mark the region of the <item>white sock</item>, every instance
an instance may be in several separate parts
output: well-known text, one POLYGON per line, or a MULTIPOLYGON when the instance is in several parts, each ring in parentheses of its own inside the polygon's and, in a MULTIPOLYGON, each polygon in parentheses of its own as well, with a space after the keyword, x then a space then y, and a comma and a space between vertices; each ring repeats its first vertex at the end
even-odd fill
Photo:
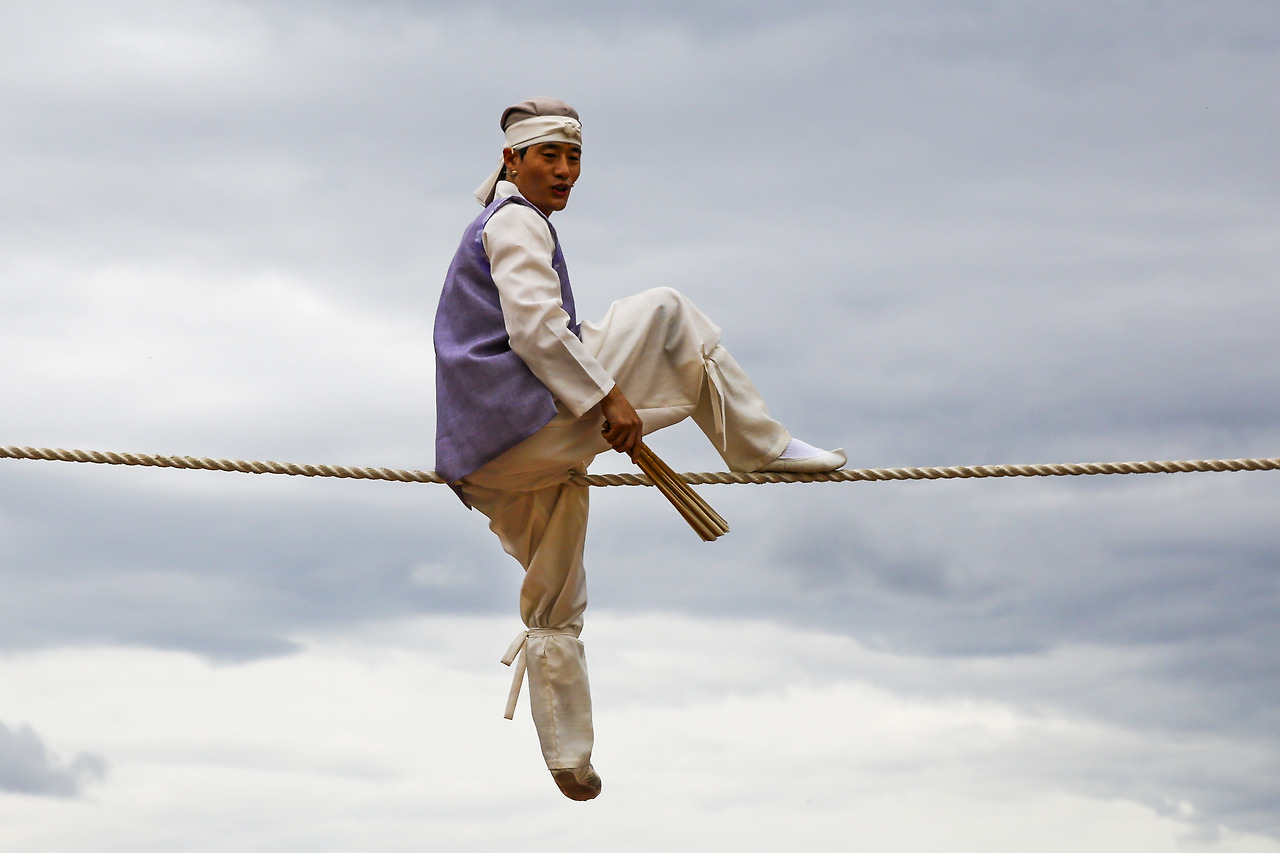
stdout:
POLYGON ((781 459, 791 459, 810 458, 827 452, 802 441, 793 438, 787 447, 778 458, 781 459))

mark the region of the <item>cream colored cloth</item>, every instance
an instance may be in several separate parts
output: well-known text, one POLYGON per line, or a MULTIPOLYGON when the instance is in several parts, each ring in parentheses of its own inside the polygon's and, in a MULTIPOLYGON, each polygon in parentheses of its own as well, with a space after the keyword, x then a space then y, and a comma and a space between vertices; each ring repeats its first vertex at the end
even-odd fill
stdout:
MULTIPOLYGON (((572 472, 584 472, 592 457, 610 448, 600 433, 602 419, 597 406, 577 417, 566 406, 546 427, 462 480, 467 502, 484 513, 503 546, 527 571, 520 595, 520 615, 529 630, 509 648, 503 662, 516 664, 512 693, 518 694, 521 658, 527 666, 532 712, 548 769, 583 767, 590 762, 593 737, 589 683, 580 635, 587 598, 583 554, 588 516, 588 488, 566 482, 572 472)), ((602 322, 582 325, 583 345, 616 382, 642 418, 646 434, 692 416, 733 471, 750 471, 777 457, 791 440, 786 430, 768 415, 764 402, 744 371, 720 343, 720 329, 678 291, 659 287, 614 303, 602 322)))
MULTIPOLYGON (((513 350, 561 403, 577 416, 586 413, 613 388, 614 380, 579 338, 568 329, 569 319, 561 304, 561 284, 551 262, 555 246, 547 218, 524 204, 508 204, 492 215, 482 232, 482 244, 490 261, 491 273, 498 291, 506 328, 513 350)), ((496 198, 520 195, 516 185, 504 180, 497 185, 496 198)))

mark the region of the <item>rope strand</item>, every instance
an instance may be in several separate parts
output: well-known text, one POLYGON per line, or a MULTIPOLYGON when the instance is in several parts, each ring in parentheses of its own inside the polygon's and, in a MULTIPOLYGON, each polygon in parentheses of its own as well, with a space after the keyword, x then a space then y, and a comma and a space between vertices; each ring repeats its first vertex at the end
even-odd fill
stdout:
MULTIPOLYGON (((1254 471, 1280 469, 1280 458, 1121 462, 847 469, 818 474, 706 472, 677 475, 691 485, 753 484, 955 479, 1010 477, 1035 477, 1131 474, 1254 471)), ((437 473, 425 471, 222 459, 9 446, 0 448, 0 458, 222 471, 245 473, 378 480, 413 483, 445 483, 437 473)), ((591 474, 571 476, 571 482, 585 486, 652 486, 648 476, 637 474, 591 474)))

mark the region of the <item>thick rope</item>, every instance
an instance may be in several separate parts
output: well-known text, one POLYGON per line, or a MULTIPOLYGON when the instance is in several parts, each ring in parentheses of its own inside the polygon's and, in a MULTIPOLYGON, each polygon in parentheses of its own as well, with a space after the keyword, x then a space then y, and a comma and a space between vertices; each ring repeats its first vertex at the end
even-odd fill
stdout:
MULTIPOLYGON (((692 485, 956 479, 965 478, 1076 476, 1085 475, 1252 471, 1280 469, 1280 458, 1257 459, 1000 465, 861 469, 847 469, 821 474, 708 472, 679 474, 681 478, 692 485)), ((327 465, 312 465, 266 461, 251 461, 9 446, 0 448, 0 458, 225 471, 248 473, 378 480, 419 483, 444 483, 443 479, 434 472, 327 465)), ((613 486, 652 485, 647 476, 636 474, 573 475, 571 482, 586 486, 613 486)))
POLYGON ((433 472, 414 471, 325 465, 312 465, 266 461, 249 461, 205 458, 24 447, 0 447, 0 458, 26 459, 153 467, 228 471, 244 473, 383 480, 404 482, 443 483, 443 479, 433 472))
MULTIPOLYGON (((846 469, 820 474, 707 472, 680 474, 691 485, 788 483, 793 482, 836 482, 1014 477, 1040 477, 1094 475, 1247 471, 1280 469, 1280 459, 1262 459, 1157 461, 1054 464, 1017 464, 965 466, 861 469, 846 469)), ((591 485, 647 485, 647 479, 635 474, 604 474, 573 478, 575 482, 591 485)))

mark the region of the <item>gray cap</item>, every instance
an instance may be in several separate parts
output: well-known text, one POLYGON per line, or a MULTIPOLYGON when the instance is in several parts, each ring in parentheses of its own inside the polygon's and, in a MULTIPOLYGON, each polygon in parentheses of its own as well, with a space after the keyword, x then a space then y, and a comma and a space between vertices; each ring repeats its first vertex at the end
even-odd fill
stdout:
POLYGON ((562 100, 548 97, 535 97, 523 101, 509 107, 503 112, 501 120, 501 128, 505 131, 512 123, 539 116, 562 116, 572 118, 580 122, 580 117, 574 108, 562 100))

